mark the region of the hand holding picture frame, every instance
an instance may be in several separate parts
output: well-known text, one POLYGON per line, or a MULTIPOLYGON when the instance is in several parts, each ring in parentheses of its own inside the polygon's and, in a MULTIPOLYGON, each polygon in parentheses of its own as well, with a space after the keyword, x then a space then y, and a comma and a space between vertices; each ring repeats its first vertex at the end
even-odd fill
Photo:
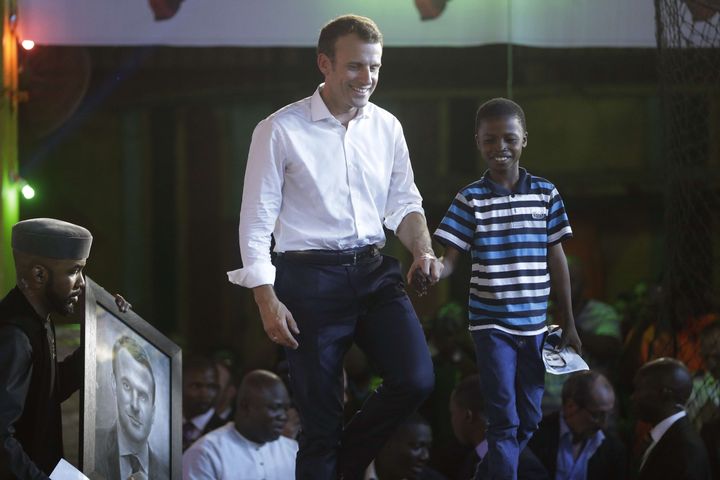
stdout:
POLYGON ((82 401, 82 442, 81 459, 82 469, 91 480, 125 480, 131 475, 158 480, 182 478, 181 349, 133 311, 120 312, 116 305, 114 296, 86 276, 85 307, 85 320, 82 332, 85 364, 82 401))

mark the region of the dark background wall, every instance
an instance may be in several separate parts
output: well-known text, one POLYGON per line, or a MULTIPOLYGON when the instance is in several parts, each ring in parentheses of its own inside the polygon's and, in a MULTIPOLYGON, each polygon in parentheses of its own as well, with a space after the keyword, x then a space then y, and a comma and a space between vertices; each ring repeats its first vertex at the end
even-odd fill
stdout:
MULTIPOLYGON (((265 340, 250 291, 229 284, 224 273, 240 265, 237 224, 247 150, 254 125, 279 107, 311 94, 321 79, 312 49, 227 48, 212 49, 39 47, 27 55, 22 79, 31 96, 21 115, 21 174, 36 186, 37 198, 23 203, 21 217, 52 216, 79 223, 91 229, 96 239, 87 273, 107 289, 124 293, 139 314, 187 348, 229 348, 240 353, 246 366, 266 366, 274 348, 265 340), (43 113, 53 101, 72 111, 71 89, 78 90, 79 108, 56 129, 62 114, 43 113), (40 52, 54 64, 43 72, 40 52)), ((530 141, 521 161, 532 173, 551 179, 563 194, 576 235, 565 248, 588 266, 590 294, 609 301, 638 283, 659 280, 663 267, 663 135, 654 50, 623 49, 546 49, 513 47, 513 98, 525 107, 530 141)), ((395 114, 403 124, 430 227, 435 228, 456 190, 480 176, 484 169, 475 153, 473 139, 474 110, 485 99, 506 94, 506 46, 469 48, 385 48, 380 84, 372 100, 395 114)), ((416 304, 421 317, 430 317, 439 305, 451 300, 465 304, 468 264, 465 269, 416 304)), ((385 250, 408 260, 399 244, 392 238, 385 250)), ((720 166, 719 148, 710 164, 720 166)))

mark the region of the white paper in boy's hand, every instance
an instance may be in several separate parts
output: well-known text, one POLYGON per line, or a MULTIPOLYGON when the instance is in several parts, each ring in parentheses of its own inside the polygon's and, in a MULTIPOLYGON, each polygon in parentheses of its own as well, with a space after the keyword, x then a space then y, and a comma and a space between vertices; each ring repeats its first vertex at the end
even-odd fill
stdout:
POLYGON ((562 333, 562 329, 556 325, 551 325, 547 336, 543 345, 542 353, 543 361, 545 365, 546 372, 555 375, 561 375, 583 370, 589 370, 587 363, 570 347, 566 347, 561 350, 557 350, 557 346, 559 345, 562 333))
POLYGON ((56 466, 50 476, 50 480, 89 480, 88 477, 78 470, 71 464, 64 459, 61 459, 56 466))

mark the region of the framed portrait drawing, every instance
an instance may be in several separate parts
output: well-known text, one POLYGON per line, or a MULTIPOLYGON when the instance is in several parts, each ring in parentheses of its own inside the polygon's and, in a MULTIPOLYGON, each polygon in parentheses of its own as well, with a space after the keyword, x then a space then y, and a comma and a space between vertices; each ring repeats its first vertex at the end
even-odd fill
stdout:
POLYGON ((85 319, 82 332, 85 366, 81 411, 81 430, 82 434, 81 463, 83 472, 92 480, 126 480, 132 475, 136 478, 158 480, 181 479, 182 432, 181 389, 181 349, 132 310, 120 312, 112 295, 86 276, 85 307, 85 319))

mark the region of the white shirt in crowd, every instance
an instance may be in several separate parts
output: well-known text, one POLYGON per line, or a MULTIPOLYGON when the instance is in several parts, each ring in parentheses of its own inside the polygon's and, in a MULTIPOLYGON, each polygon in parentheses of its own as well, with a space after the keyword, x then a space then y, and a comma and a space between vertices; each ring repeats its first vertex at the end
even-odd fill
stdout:
POLYGON ((295 477, 295 460, 298 448, 297 441, 280 436, 277 440, 260 445, 245 438, 236 429, 234 423, 229 423, 224 426, 207 434, 194 443, 183 455, 183 480, 287 480, 295 477))
POLYGON ((423 214, 422 199, 416 186, 401 125, 393 115, 369 102, 349 123, 347 129, 331 114, 320 95, 322 83, 312 96, 286 106, 259 123, 253 134, 245 177, 239 228, 243 269, 228 272, 229 281, 248 288, 274 283, 275 271, 270 258, 270 237, 274 234, 276 251, 280 252, 311 249, 340 250, 374 244, 382 247, 385 242, 383 225, 394 232, 405 216, 413 211, 423 214))
POLYGON ((682 410, 664 419, 652 428, 649 433, 653 441, 643 454, 640 469, 641 471, 650 453, 657 444, 674 423, 687 415, 686 410, 682 410))

